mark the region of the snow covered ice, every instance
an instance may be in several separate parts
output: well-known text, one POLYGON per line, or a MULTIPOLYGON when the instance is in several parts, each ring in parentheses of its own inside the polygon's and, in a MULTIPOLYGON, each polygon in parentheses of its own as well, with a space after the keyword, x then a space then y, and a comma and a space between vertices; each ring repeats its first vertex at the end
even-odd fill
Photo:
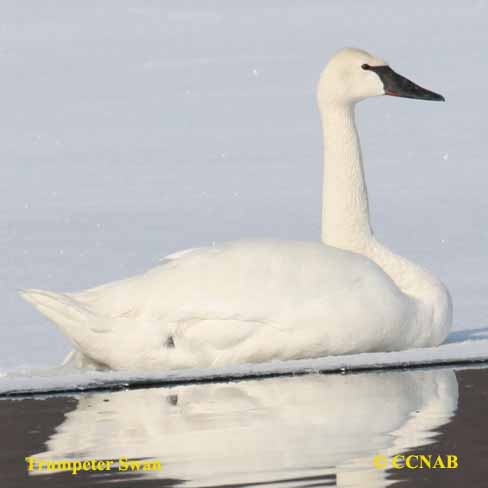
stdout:
MULTIPOLYGON (((399 6, 380 0, 372 6, 351 1, 300 5, 290 1, 268 4, 252 1, 238 7, 215 1, 149 3, 108 0, 95 5, 54 1, 41 5, 31 0, 21 4, 6 0, 3 7, 0 35, 0 135, 2 213, 0 221, 0 307, 0 369, 4 372, 20 366, 30 369, 59 364, 71 346, 58 330, 17 297, 17 288, 31 287, 55 290, 76 290, 141 272, 169 252, 248 236, 315 240, 319 238, 322 156, 319 120, 314 95, 319 72, 333 52, 346 45, 359 45, 391 61, 394 69, 445 95, 448 103, 437 106, 398 99, 378 99, 362 103, 358 112, 375 232, 391 248, 434 272, 449 286, 454 302, 454 330, 447 344, 437 349, 317 360, 321 367, 351 367, 372 362, 381 365, 436 359, 441 361, 488 357, 488 230, 486 126, 482 110, 487 70, 483 61, 488 8, 485 2, 443 2, 443 9, 419 1, 399 6)), ((28 380, 2 378, 3 391, 28 380)))

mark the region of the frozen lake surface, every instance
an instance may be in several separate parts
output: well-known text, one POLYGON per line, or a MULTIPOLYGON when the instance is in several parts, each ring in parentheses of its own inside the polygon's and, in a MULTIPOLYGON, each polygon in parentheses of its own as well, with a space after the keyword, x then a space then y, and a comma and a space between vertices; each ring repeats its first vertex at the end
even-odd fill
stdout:
MULTIPOLYGON (((358 110, 374 227, 379 238, 399 253, 434 271, 449 286, 455 306, 455 331, 443 348, 378 356, 364 355, 348 358, 346 366, 371 362, 395 364, 421 360, 488 357, 488 207, 486 145, 486 123, 482 108, 487 70, 483 59, 487 36, 488 5, 484 1, 444 2, 442 8, 419 1, 402 5, 380 0, 368 5, 349 0, 338 2, 248 2, 239 7, 220 1, 131 2, 124 0, 96 2, 44 2, 4 0, 0 33, 1 106, 0 117, 0 270, 0 371, 58 365, 70 348, 67 340, 48 322, 17 296, 17 288, 31 287, 56 290, 76 290, 142 272, 171 251, 245 237, 318 240, 320 233, 322 153, 318 112, 315 106, 315 87, 321 69, 336 49, 349 45, 362 47, 388 60, 400 73, 446 96, 446 104, 432 104, 384 97, 363 103, 358 110)), ((326 358, 329 367, 342 367, 344 360, 326 358)), ((13 386, 1 380, 3 391, 13 386)))

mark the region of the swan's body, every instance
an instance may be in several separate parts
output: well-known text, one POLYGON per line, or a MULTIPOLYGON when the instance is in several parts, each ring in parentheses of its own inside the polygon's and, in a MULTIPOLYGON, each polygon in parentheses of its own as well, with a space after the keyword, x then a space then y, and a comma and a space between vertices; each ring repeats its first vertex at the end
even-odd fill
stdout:
MULTIPOLYGON (((359 142, 354 121, 354 104, 363 98, 384 94, 390 81, 372 72, 384 68, 383 62, 362 51, 349 49, 339 52, 324 71, 319 87, 319 101, 325 137, 325 177, 323 243, 276 241, 240 241, 173 254, 161 265, 139 276, 78 293, 58 294, 35 290, 24 291, 23 296, 57 324, 67 334, 84 357, 98 364, 114 368, 172 368, 222 365, 372 351, 387 351, 438 345, 445 339, 451 326, 452 310, 449 294, 440 281, 416 265, 394 254, 375 240, 369 222, 368 203, 359 142)), ((423 90, 423 98, 436 95, 423 90)))

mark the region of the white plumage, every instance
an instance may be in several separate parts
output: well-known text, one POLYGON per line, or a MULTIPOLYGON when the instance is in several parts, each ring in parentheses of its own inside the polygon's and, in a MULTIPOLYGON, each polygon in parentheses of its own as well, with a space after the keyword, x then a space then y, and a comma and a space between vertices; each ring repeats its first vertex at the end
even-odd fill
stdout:
POLYGON ((54 322, 72 341, 78 352, 70 357, 82 365, 89 363, 112 368, 172 368, 213 366, 371 351, 389 351, 440 344, 447 336, 452 320, 450 295, 440 281, 416 265, 394 254, 376 241, 370 227, 367 194, 358 137, 354 121, 354 104, 363 98, 385 94, 385 88, 379 76, 361 66, 383 66, 384 62, 360 50, 346 49, 336 54, 322 74, 318 94, 325 139, 325 179, 323 243, 267 240, 233 242, 207 248, 190 249, 170 255, 158 266, 141 275, 77 293, 55 293, 38 290, 24 290, 22 296, 54 322))

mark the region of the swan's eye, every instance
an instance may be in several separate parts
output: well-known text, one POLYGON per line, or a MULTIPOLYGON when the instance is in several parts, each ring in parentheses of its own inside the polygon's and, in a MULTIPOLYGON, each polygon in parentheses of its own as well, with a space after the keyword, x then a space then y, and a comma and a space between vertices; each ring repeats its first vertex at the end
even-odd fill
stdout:
POLYGON ((371 66, 365 63, 366 64, 362 64, 361 68, 364 70, 370 70, 371 68, 371 66))

